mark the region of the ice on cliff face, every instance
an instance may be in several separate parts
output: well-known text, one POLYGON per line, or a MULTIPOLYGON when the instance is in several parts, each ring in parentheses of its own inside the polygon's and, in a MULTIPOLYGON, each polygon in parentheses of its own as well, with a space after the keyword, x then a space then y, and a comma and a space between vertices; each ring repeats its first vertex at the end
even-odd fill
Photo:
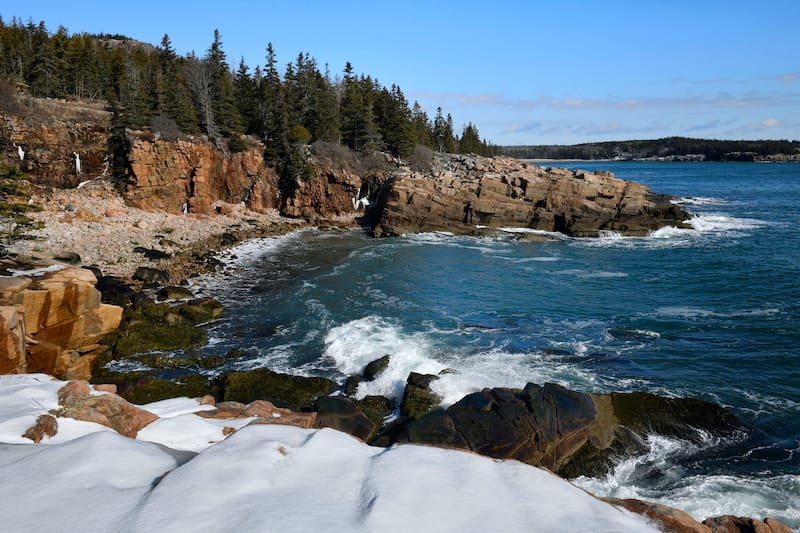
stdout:
MULTIPOLYGON (((67 421, 73 439, 41 444, 0 444, 0 510, 5 531, 129 531, 133 532, 302 531, 415 531, 657 531, 643 517, 609 506, 547 471, 513 461, 500 461, 464 452, 409 445, 377 449, 332 429, 310 430, 278 425, 244 427, 214 445, 217 435, 210 426, 187 422, 192 402, 184 398, 152 404, 152 410, 161 414, 159 425, 144 432, 150 442, 130 439, 85 423, 83 435, 67 421), (184 448, 202 450, 198 454, 170 449, 159 442, 174 442, 177 429, 181 431, 184 448)), ((19 443, 20 416, 35 419, 36 411, 51 409, 59 383, 37 376, 0 377, 0 441, 19 443)))

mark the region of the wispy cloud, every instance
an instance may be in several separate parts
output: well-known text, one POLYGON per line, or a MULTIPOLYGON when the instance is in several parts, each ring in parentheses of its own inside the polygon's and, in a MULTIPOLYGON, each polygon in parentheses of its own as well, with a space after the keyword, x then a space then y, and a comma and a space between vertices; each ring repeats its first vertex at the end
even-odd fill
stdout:
POLYGON ((717 131, 723 128, 728 128, 737 122, 737 119, 720 120, 713 120, 703 123, 695 124, 684 129, 685 133, 695 133, 711 131, 717 131))
POLYGON ((769 79, 780 81, 790 82, 791 81, 800 80, 800 72, 793 72, 780 74, 766 77, 769 79))
POLYGON ((594 122, 590 121, 556 121, 550 122, 532 121, 526 123, 510 125, 502 131, 502 135, 530 134, 540 136, 573 136, 596 137, 615 135, 649 135, 665 131, 669 127, 662 124, 651 124, 644 126, 633 126, 615 121, 594 122))
POLYGON ((434 102, 436 105, 483 106, 520 110, 542 108, 550 108, 560 110, 632 110, 662 108, 690 108, 705 107, 734 108, 768 106, 800 105, 800 93, 768 93, 750 92, 739 94, 720 92, 714 95, 690 96, 664 96, 633 98, 625 98, 611 95, 603 98, 584 97, 557 98, 545 95, 529 99, 510 99, 496 93, 475 94, 447 92, 418 92, 409 94, 412 98, 434 102))
POLYGON ((760 130, 771 129, 783 126, 783 122, 773 117, 771 117, 756 123, 751 124, 752 129, 758 131, 760 130))

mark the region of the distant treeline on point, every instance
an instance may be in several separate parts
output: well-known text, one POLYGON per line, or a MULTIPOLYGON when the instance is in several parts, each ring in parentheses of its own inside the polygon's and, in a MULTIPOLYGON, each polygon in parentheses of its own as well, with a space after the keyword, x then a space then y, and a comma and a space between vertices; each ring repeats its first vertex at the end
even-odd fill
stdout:
POLYGON ((523 159, 578 159, 582 160, 603 159, 636 160, 737 161, 787 160, 800 161, 800 141, 776 140, 716 140, 679 137, 670 137, 653 140, 637 140, 588 143, 572 145, 505 146, 497 147, 500 153, 523 159))

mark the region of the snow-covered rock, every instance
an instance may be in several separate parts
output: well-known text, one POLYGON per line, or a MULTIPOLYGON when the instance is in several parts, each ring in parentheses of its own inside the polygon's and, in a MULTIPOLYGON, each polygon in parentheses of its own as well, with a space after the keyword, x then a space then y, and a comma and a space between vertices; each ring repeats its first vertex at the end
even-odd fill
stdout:
POLYGON ((382 448, 371 447, 354 438, 331 429, 312 430, 278 425, 249 425, 224 438, 224 426, 245 424, 247 420, 202 419, 191 412, 204 409, 197 401, 183 398, 143 406, 162 417, 139 432, 137 441, 95 424, 59 418, 59 434, 36 445, 20 436, 41 415, 58 408, 57 393, 64 383, 44 375, 0 376, 0 443, 0 459, 0 514, 4 530, 168 532, 265 531, 557 531, 657 531, 645 518, 605 503, 547 471, 513 461, 499 461, 465 452, 410 445, 382 448))

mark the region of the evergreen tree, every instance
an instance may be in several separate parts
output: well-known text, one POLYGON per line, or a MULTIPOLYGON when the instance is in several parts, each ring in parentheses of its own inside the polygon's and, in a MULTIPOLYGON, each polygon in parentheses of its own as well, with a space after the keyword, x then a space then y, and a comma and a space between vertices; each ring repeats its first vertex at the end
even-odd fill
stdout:
POLYGON ((212 97, 211 104, 217 125, 221 134, 228 137, 242 132, 242 121, 237 110, 230 70, 225 54, 222 48, 222 43, 219 31, 215 29, 213 42, 207 53, 206 58, 211 78, 211 93, 212 97))
POLYGON ((279 162, 288 151, 287 132, 288 134, 287 116, 284 105, 284 92, 277 66, 277 60, 271 41, 267 46, 267 62, 262 83, 259 105, 262 128, 262 135, 265 145, 265 155, 268 161, 279 162))
POLYGON ((449 153, 454 153, 456 150, 456 141, 454 136, 451 116, 448 114, 446 120, 443 116, 442 108, 438 106, 436 116, 434 120, 433 135, 436 150, 440 152, 449 153))

